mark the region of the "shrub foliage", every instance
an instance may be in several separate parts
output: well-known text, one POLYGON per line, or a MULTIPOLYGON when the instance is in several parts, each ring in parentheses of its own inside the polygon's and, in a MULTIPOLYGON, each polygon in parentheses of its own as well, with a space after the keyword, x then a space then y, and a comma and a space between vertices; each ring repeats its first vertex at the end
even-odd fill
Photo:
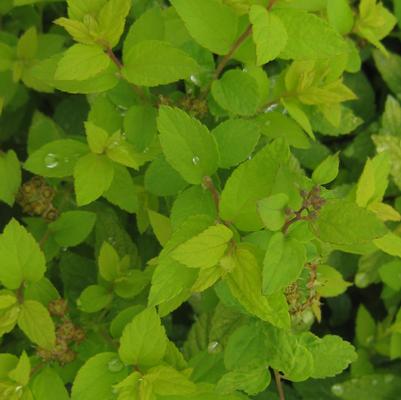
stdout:
POLYGON ((0 285, 0 398, 14 400, 127 400, 398 399, 401 392, 401 227, 401 78, 400 37, 401 1, 351 0, 5 0, 0 2, 0 285))

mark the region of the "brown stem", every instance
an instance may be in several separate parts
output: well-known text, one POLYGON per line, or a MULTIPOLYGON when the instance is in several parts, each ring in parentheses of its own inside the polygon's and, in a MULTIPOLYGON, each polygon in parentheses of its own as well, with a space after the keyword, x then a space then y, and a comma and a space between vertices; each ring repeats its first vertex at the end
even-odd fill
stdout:
POLYGON ((251 34, 252 30, 252 25, 249 25, 246 30, 242 33, 234 43, 229 51, 221 60, 218 65, 212 78, 212 80, 217 80, 223 70, 233 55, 241 45, 248 37, 251 34))
POLYGON ((203 179, 203 185, 211 194, 216 207, 217 213, 219 213, 220 197, 220 195, 214 184, 212 180, 209 176, 205 176, 203 179))
POLYGON ((16 291, 16 296, 19 304, 22 304, 24 301, 24 283, 22 282, 20 286, 16 291))
POLYGON ((285 396, 284 389, 282 382, 280 373, 277 370, 273 369, 274 373, 276 385, 280 400, 285 400, 285 396))
POLYGON ((305 218, 302 216, 302 212, 308 209, 306 208, 308 207, 303 206, 297 211, 295 211, 295 215, 293 218, 286 221, 282 229, 283 234, 287 233, 288 230, 290 226, 294 223, 303 219, 305 218))
POLYGON ((121 62, 115 54, 111 48, 107 48, 106 51, 106 53, 113 62, 118 68, 120 71, 123 67, 123 64, 121 62))
MULTIPOLYGON (((119 70, 120 72, 124 66, 117 56, 115 54, 111 48, 106 48, 105 51, 106 53, 119 70)), ((130 83, 132 88, 139 97, 144 101, 148 101, 148 100, 142 88, 134 84, 130 83)))
POLYGON ((30 376, 32 377, 41 369, 45 366, 46 366, 46 363, 45 362, 41 362, 36 365, 36 366, 31 369, 30 376))
MULTIPOLYGON (((220 60, 214 73, 211 80, 205 88, 201 96, 201 99, 205 99, 208 95, 212 86, 213 82, 219 78, 222 72, 234 54, 247 38, 251 35, 252 31, 252 26, 253 25, 249 24, 245 31, 241 34, 233 44, 230 49, 228 53, 220 60)), ((270 10, 274 5, 277 0, 270 0, 269 5, 268 3, 267 9, 270 10)))
POLYGON ((39 245, 42 250, 43 250, 44 246, 49 238, 51 232, 49 228, 48 227, 44 234, 40 241, 39 240, 39 245))

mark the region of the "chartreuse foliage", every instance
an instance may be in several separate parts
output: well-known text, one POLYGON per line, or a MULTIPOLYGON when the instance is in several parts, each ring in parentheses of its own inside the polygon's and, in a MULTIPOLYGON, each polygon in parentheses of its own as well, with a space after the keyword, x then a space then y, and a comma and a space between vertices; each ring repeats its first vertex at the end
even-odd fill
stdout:
POLYGON ((396 400, 401 392, 401 228, 401 58, 397 53, 400 43, 401 1, 353 0, 4 0, 0 2, 0 342, 0 399, 14 400, 148 400, 343 399, 396 400))

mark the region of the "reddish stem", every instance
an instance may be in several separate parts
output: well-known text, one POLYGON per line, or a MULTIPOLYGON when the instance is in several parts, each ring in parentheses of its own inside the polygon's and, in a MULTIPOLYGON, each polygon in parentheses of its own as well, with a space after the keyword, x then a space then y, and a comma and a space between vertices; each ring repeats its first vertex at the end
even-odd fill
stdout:
MULTIPOLYGON (((117 66, 120 72, 124 66, 123 64, 115 54, 111 48, 106 48, 105 52, 116 66, 117 66)), ((131 83, 131 86, 135 92, 143 101, 147 101, 148 100, 142 88, 136 85, 131 83)))

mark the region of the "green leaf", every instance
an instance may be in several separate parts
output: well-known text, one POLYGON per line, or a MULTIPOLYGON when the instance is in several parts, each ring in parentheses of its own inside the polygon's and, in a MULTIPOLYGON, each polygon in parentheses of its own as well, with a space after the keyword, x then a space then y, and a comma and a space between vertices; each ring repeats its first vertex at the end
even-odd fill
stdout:
MULTIPOLYGON (((124 129, 128 141, 133 144, 137 151, 145 151, 151 144, 157 133, 157 109, 153 107, 149 106, 136 105, 131 107, 130 107, 124 117, 124 129)), ((155 8, 151 10, 159 10, 155 8)))
POLYGON ((24 164, 24 168, 29 171, 40 176, 60 178, 72 175, 75 164, 79 158, 88 151, 87 145, 81 142, 70 139, 59 139, 46 144, 31 154, 24 164))
POLYGON ((4 310, 1 310, 0 315, 0 337, 1 337, 5 334, 11 332, 14 328, 17 322, 19 315, 20 311, 20 307, 16 305, 12 307, 4 310))
POLYGON ((95 44, 95 40, 90 33, 88 28, 83 22, 76 20, 70 19, 63 17, 55 19, 54 23, 64 28, 71 36, 74 40, 83 44, 90 45, 95 44))
POLYGON ((169 366, 157 366, 157 367, 150 369, 143 378, 151 384, 153 393, 161 396, 178 395, 188 395, 196 391, 196 385, 192 382, 183 374, 179 372, 173 368, 169 366))
POLYGON ((33 116, 33 118, 29 129, 27 146, 28 154, 31 154, 35 151, 39 149, 46 144, 53 141, 57 140, 61 138, 61 130, 55 122, 54 120, 45 115, 38 111, 36 111, 33 116))
POLYGON ((333 181, 337 177, 339 170, 339 154, 338 153, 329 156, 324 160, 322 161, 314 171, 312 175, 312 179, 316 184, 320 185, 324 185, 329 183, 333 181))
POLYGON ((162 326, 160 318, 154 308, 149 308, 135 316, 131 323, 126 326, 120 341, 119 355, 124 364, 149 367, 158 365, 163 358, 166 351, 167 343, 167 337, 163 326, 162 326))
POLYGON ((5 71, 10 69, 13 63, 13 60, 15 56, 15 52, 13 48, 10 46, 4 43, 0 43, 0 54, 1 58, 0 65, 0 71, 5 71))
POLYGON ((28 384, 30 378, 31 368, 29 357, 27 355, 24 351, 19 359, 19 360, 16 366, 13 370, 9 372, 8 376, 13 380, 18 383, 24 386, 28 384))
POLYGON ((313 14, 308 13, 302 10, 292 9, 279 9, 272 12, 281 20, 288 34, 288 38, 286 46, 279 56, 284 59, 305 60, 323 59, 341 55, 348 52, 348 47, 345 41, 337 31, 333 28, 323 19, 313 14))
POLYGON ((171 222, 169 218, 161 214, 151 210, 148 210, 149 218, 152 228, 156 237, 161 245, 164 246, 166 242, 170 239, 172 232, 171 222))
POLYGON ((12 306, 17 302, 17 298, 16 297, 12 292, 8 293, 7 292, 5 293, 0 294, 0 309, 6 309, 12 306))
MULTIPOLYGON (((385 153, 389 156, 390 162, 390 166, 391 170, 390 172, 395 184, 400 188, 401 184, 400 164, 401 144, 401 138, 396 136, 390 135, 373 135, 372 138, 375 145, 378 153, 385 153)), ((375 182, 379 183, 383 183, 383 180, 376 178, 375 182)))
POLYGON ((361 175, 357 184, 356 197, 356 203, 361 207, 366 207, 372 198, 375 193, 376 188, 375 177, 375 170, 372 162, 369 158, 366 162, 364 169, 361 175))
POLYGON ((114 171, 113 164, 106 156, 90 153, 79 159, 76 164, 74 170, 74 183, 77 201, 78 205, 80 206, 88 204, 99 198, 106 191, 110 188, 113 179, 114 171))
POLYGON ((158 196, 168 196, 175 195, 187 186, 186 182, 176 170, 168 163, 164 157, 158 157, 148 167, 145 174, 144 181, 145 189, 151 193, 158 196))
POLYGON ((346 400, 362 399, 365 398, 371 400, 381 400, 383 399, 396 400, 401 387, 401 380, 397 374, 389 373, 373 373, 373 371, 365 375, 352 377, 352 379, 348 379, 340 383, 337 383, 332 386, 331 392, 337 394, 336 399, 341 394, 341 399, 346 400))
POLYGON ((19 317, 18 318, 18 326, 32 342, 46 349, 50 349, 54 347, 56 339, 54 324, 47 309, 40 303, 36 301, 28 300, 21 305, 19 317))
POLYGON ((137 152, 132 144, 126 141, 125 137, 121 133, 119 130, 109 137, 107 144, 106 154, 109 159, 115 162, 131 168, 137 169, 148 160, 148 155, 141 153, 137 152))
POLYGON ((174 108, 163 106, 159 109, 158 123, 158 127, 160 134, 160 140, 164 155, 173 168, 177 170, 187 182, 194 184, 198 184, 202 182, 204 176, 210 176, 214 174, 217 168, 218 162, 218 154, 216 142, 214 138, 210 133, 207 127, 178 108, 174 108))
POLYGON ((393 256, 396 256, 401 257, 401 237, 394 233, 390 232, 385 235, 379 238, 373 240, 373 242, 378 248, 384 252, 393 256))
POLYGON ((357 312, 356 321, 356 338, 359 345, 369 348, 373 342, 375 338, 376 334, 376 325, 374 320, 367 309, 362 305, 360 305, 357 312))
POLYGON ((243 325, 236 329, 229 337, 224 353, 224 364, 228 370, 234 370, 238 368, 259 365, 267 364, 266 357, 266 348, 265 337, 260 325, 254 321, 248 324, 243 325))
POLYGON ((272 231, 276 231, 281 229, 285 222, 285 212, 284 210, 288 203, 289 199, 287 195, 283 193, 279 193, 258 201, 258 211, 261 218, 266 228, 272 231))
POLYGON ((168 84, 179 80, 188 78, 197 72, 199 68, 196 62, 184 52, 166 42, 154 40, 147 40, 134 45, 125 51, 123 59, 124 65, 122 72, 125 78, 131 83, 142 86, 155 86, 168 84))
POLYGON ((259 140, 260 134, 257 125, 252 121, 241 119, 229 119, 213 129, 212 133, 215 137, 217 142, 220 155, 219 167, 224 168, 229 168, 238 164, 246 159, 251 155, 259 140))
POLYGON ((399 132, 398 128, 401 123, 401 106, 398 100, 395 99, 392 95, 388 95, 385 104, 385 108, 384 112, 382 116, 382 121, 381 133, 389 135, 399 136, 399 132))
POLYGON ((171 254, 174 259, 191 268, 209 268, 215 266, 223 256, 227 249, 229 243, 233 236, 233 232, 223 224, 219 224, 210 227, 196 236, 190 239, 177 247, 171 254))
POLYGON ((245 71, 234 69, 226 72, 224 74, 219 80, 215 80, 212 85, 211 92, 217 103, 225 110, 235 115, 247 116, 254 115, 257 111, 260 101, 260 94, 256 80, 245 71))
POLYGON ((109 282, 113 282, 119 277, 121 273, 120 266, 120 259, 118 254, 112 245, 105 241, 102 245, 100 249, 98 261, 99 267, 99 272, 103 279, 109 282))
POLYGON ((77 304, 82 311, 88 313, 92 313, 100 311, 104 308, 112 301, 113 295, 109 290, 102 286, 98 285, 91 285, 86 287, 82 293, 77 301, 77 304))
POLYGON ((131 26, 127 35, 124 41, 124 53, 126 47, 129 47, 135 44, 145 40, 164 40, 165 36, 165 21, 163 17, 162 10, 158 7, 154 7, 148 9, 142 14, 134 22, 131 26))
POLYGON ((221 196, 220 207, 220 215, 223 220, 230 221, 236 225, 238 229, 245 231, 255 231, 261 228, 263 224, 258 214, 257 207, 257 202, 262 199, 271 195, 282 167, 288 163, 289 157, 288 147, 281 141, 277 141, 267 146, 256 154, 252 159, 245 162, 236 168, 227 181, 221 196))
POLYGON ((91 121, 87 121, 85 124, 85 129, 87 137, 88 144, 91 151, 96 154, 102 154, 105 150, 109 136, 109 135, 104 129, 97 126, 91 121))
POLYGON ((111 62, 110 58, 106 55, 101 47, 94 45, 75 44, 67 50, 65 52, 58 64, 55 74, 55 79, 60 80, 76 80, 81 81, 96 76, 107 69, 111 62))
POLYGON ((270 139, 274 139, 284 137, 290 146, 302 149, 306 149, 310 147, 309 140, 298 123, 297 123, 291 118, 286 115, 276 111, 272 111, 258 116, 257 120, 261 133, 270 139))
POLYGON ((34 396, 35 400, 47 400, 50 393, 59 400, 69 400, 69 396, 64 384, 61 378, 55 370, 51 367, 47 366, 37 373, 33 381, 32 386, 32 392, 34 396))
POLYGON ((130 10, 132 3, 130 0, 108 0, 100 10, 97 18, 100 40, 103 42, 107 43, 108 47, 113 48, 118 44, 120 38, 123 33, 125 24, 125 20, 130 10))
POLYGON ((112 182, 109 188, 103 195, 109 202, 116 205, 122 209, 130 213, 135 213, 138 209, 139 206, 138 191, 129 172, 127 168, 123 166, 115 164, 114 167, 114 173, 112 182))
POLYGON ((225 278, 232 294, 249 313, 255 315, 259 318, 272 324, 283 328, 289 326, 289 316, 286 302, 282 303, 283 298, 281 296, 275 297, 267 297, 262 294, 262 270, 255 255, 244 245, 242 246, 238 245, 235 252, 232 256, 231 262, 233 266, 232 271, 225 276, 225 278))
POLYGON ((328 265, 323 264, 318 266, 317 271, 318 280, 319 286, 317 287, 317 291, 321 296, 326 297, 334 297, 339 295, 345 292, 348 287, 351 286, 351 283, 344 281, 344 280, 340 272, 339 272, 334 268, 328 265))
POLYGON ((322 241, 339 245, 347 245, 368 243, 374 239, 376 239, 386 234, 387 230, 383 223, 371 212, 363 208, 359 207, 354 203, 344 200, 329 200, 321 210, 317 219, 311 223, 311 227, 316 236, 322 241))
POLYGON ((315 379, 320 379, 334 376, 339 374, 358 358, 353 346, 338 336, 332 335, 327 335, 322 338, 313 337, 313 335, 309 333, 304 335, 308 338, 305 342, 308 350, 312 353, 314 364, 314 370, 311 377, 315 379))
POLYGON ((310 137, 310 138, 314 140, 315 139, 310 122, 308 117, 298 103, 294 101, 288 100, 284 100, 286 99, 282 98, 281 101, 291 117, 295 120, 310 137))
POLYGON ((0 199, 10 206, 14 204, 15 197, 21 184, 21 169, 19 161, 14 151, 12 149, 6 153, 0 153, 0 199))
POLYGON ((270 239, 268 248, 264 259, 263 278, 263 293, 269 295, 281 290, 287 286, 298 278, 306 262, 306 251, 305 246, 296 240, 291 238, 287 238, 280 232, 278 232, 270 239))
POLYGON ((36 28, 32 26, 22 34, 18 41, 17 45, 16 54, 18 59, 27 60, 33 59, 36 54, 38 46, 38 37, 37 33, 36 28))
POLYGON ((54 236, 55 241, 62 247, 68 247, 75 246, 84 241, 92 231, 96 220, 96 214, 86 211, 69 211, 61 214, 57 220, 49 225, 49 228, 54 236))
POLYGON ((190 217, 194 215, 205 215, 211 217, 213 221, 217 216, 216 206, 209 190, 200 185, 198 186, 193 186, 178 194, 177 198, 174 202, 171 210, 170 217, 173 229, 175 230, 185 222, 190 217))
POLYGON ((3 285, 9 289, 18 289, 23 281, 36 282, 42 278, 46 269, 44 256, 38 244, 29 232, 14 219, 12 219, 5 228, 0 238, 0 258, 2 261, 2 266, 0 269, 0 280, 3 285))
POLYGON ((271 378, 269 370, 266 366, 255 368, 239 368, 225 374, 222 377, 217 384, 217 391, 228 394, 236 390, 241 390, 250 395, 255 395, 261 392, 270 384, 271 378))
POLYGON ((379 274, 381 279, 384 283, 395 291, 399 291, 401 288, 401 260, 396 259, 381 266, 379 270, 379 274))
POLYGON ((345 35, 349 33, 352 29, 354 23, 354 19, 353 12, 348 0, 333 0, 327 2, 327 15, 330 25, 334 27, 340 34, 345 35))
POLYGON ((123 298, 128 299, 132 298, 136 296, 149 284, 150 278, 149 274, 145 271, 135 269, 129 271, 126 275, 119 278, 115 281, 114 286, 114 291, 118 296, 123 298))
POLYGON ((284 49, 286 47, 288 38, 286 29, 279 17, 272 13, 268 12, 266 8, 258 5, 251 6, 249 15, 252 26, 252 37, 256 47, 257 65, 263 65, 277 58, 284 49))
POLYGON ((401 96, 401 56, 395 53, 389 53, 385 55, 381 52, 377 50, 373 52, 373 57, 375 64, 381 75, 391 91, 399 97, 401 96))
POLYGON ((75 378, 72 389, 71 400, 95 400, 112 398, 113 386, 115 385, 125 378, 128 374, 127 370, 118 358, 116 353, 106 352, 108 353, 100 353, 88 359, 85 363, 79 370, 75 378))
POLYGON ((169 259, 161 262, 157 265, 152 277, 152 282, 149 295, 148 305, 151 307, 167 302, 187 291, 193 286, 198 276, 198 271, 192 268, 188 268, 173 260, 169 259))
POLYGON ((214 0, 204 0, 200 2, 196 0, 172 0, 171 2, 178 14, 182 19, 191 36, 202 46, 217 54, 223 55, 227 54, 235 41, 237 36, 238 18, 235 14, 232 9, 218 1, 214 0))
POLYGON ((270 366, 279 371, 283 371, 285 379, 295 382, 303 381, 311 377, 314 372, 314 361, 312 353, 308 349, 303 341, 300 337, 293 334, 289 334, 288 331, 273 329, 270 327, 266 329, 266 340, 269 345, 270 350, 269 351, 271 354, 267 356, 270 366))
POLYGON ((116 317, 111 321, 110 328, 110 332, 113 338, 120 338, 125 327, 136 315, 145 309, 145 307, 141 305, 135 305, 124 309, 116 315, 116 317))
POLYGON ((362 0, 359 4, 359 15, 355 24, 355 32, 370 42, 385 54, 387 53, 384 47, 379 41, 382 39, 390 33, 397 22, 396 17, 386 8, 380 3, 377 4, 377 0, 362 0))

